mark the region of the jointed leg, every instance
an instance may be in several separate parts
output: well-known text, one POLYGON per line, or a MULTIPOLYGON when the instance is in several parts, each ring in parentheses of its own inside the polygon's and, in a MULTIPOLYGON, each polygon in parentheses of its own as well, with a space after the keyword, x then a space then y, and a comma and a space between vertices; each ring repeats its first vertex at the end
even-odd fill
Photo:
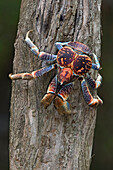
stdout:
POLYGON ((69 95, 71 92, 73 85, 71 82, 70 84, 68 84, 62 87, 58 93, 57 94, 54 100, 54 104, 56 108, 60 114, 70 114, 71 112, 69 104, 66 100, 68 99, 69 95))
POLYGON ((41 105, 42 103, 46 109, 49 105, 50 105, 54 98, 54 103, 55 107, 60 114, 70 114, 70 107, 68 102, 66 101, 69 96, 69 95, 71 92, 72 87, 72 83, 66 85, 62 87, 58 93, 57 92, 57 76, 55 76, 52 80, 47 90, 47 94, 45 95, 41 101, 41 105))
POLYGON ((60 50, 62 48, 64 47, 62 46, 68 46, 74 49, 74 52, 75 50, 78 54, 81 53, 79 54, 85 53, 86 54, 90 54, 91 52, 90 48, 86 45, 82 43, 75 41, 76 42, 72 42, 68 41, 70 42, 57 42, 55 43, 56 47, 60 50))
POLYGON ((28 45, 31 49, 31 51, 32 51, 34 55, 38 56, 41 60, 45 60, 50 61, 56 60, 57 55, 50 54, 45 52, 39 52, 39 51, 38 47, 34 44, 28 36, 31 31, 28 31, 26 35, 26 36, 25 40, 28 45))
POLYGON ((28 36, 29 34, 32 30, 31 30, 27 32, 25 40, 28 45, 31 49, 31 51, 32 51, 34 55, 39 56, 39 52, 40 53, 38 48, 37 47, 31 40, 28 36))
POLYGON ((42 103, 46 109, 49 105, 50 105, 56 94, 57 82, 57 76, 55 76, 52 80, 48 87, 47 92, 47 93, 43 98, 41 101, 41 105, 42 103))
POLYGON ((68 46, 68 43, 70 42, 56 42, 55 44, 56 46, 59 50, 63 48, 64 45, 68 46))
POLYGON ((99 73, 98 76, 96 80, 96 81, 87 74, 87 75, 86 79, 91 88, 95 88, 95 89, 99 87, 101 85, 102 77, 99 73))
POLYGON ((83 93, 84 98, 86 102, 89 106, 95 106, 93 105, 103 104, 103 102, 97 95, 97 99, 93 98, 93 97, 90 92, 88 87, 84 78, 81 80, 81 85, 83 93))
POLYGON ((92 63, 92 68, 95 70, 100 70, 101 68, 100 69, 100 64, 96 55, 93 53, 93 58, 94 56, 95 62, 97 64, 92 63))
POLYGON ((54 69, 55 69, 55 64, 53 65, 51 65, 47 67, 45 67, 41 69, 34 71, 31 73, 25 73, 13 74, 9 74, 10 79, 15 80, 19 79, 30 80, 34 78, 39 77, 48 72, 54 69))
POLYGON ((75 41, 73 42, 68 42, 68 46, 73 47, 71 48, 75 48, 74 49, 77 53, 81 53, 90 54, 91 52, 90 48, 86 45, 80 42, 75 41))

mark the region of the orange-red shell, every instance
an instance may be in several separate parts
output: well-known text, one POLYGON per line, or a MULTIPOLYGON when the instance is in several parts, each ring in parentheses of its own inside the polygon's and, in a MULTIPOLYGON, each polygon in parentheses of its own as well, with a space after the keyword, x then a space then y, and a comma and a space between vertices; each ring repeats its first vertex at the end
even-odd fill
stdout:
POLYGON ((74 59, 76 54, 72 48, 66 46, 64 47, 60 50, 58 51, 57 58, 57 62, 60 66, 65 67, 70 67, 72 62, 74 59))
POLYGON ((72 80, 73 72, 70 68, 65 68, 61 69, 61 70, 58 75, 58 79, 62 85, 65 81, 65 83, 68 82, 68 83, 72 80))
MULTIPOLYGON (((92 66, 92 62, 91 58, 87 55, 84 54, 84 55, 79 54, 70 47, 69 47, 66 46, 59 50, 59 51, 57 55, 57 63, 61 66, 67 69, 63 69, 59 75, 59 79, 63 82, 64 81, 68 82, 69 77, 70 79, 69 75, 72 71, 72 76, 73 74, 73 70, 75 74, 82 75, 86 73, 90 70, 92 66), (70 67, 70 71, 69 69, 70 67), (68 79, 67 77, 68 75, 68 79)), ((82 44, 81 45, 81 49, 80 47, 80 43, 79 46, 79 50, 83 50, 83 48, 87 50, 85 51, 88 51, 88 47, 82 44)), ((75 45, 78 46, 78 44, 75 45)))
POLYGON ((72 67, 71 67, 74 72, 79 75, 82 75, 86 73, 90 70, 92 66, 92 62, 91 58, 86 55, 78 55, 74 60, 72 64, 72 67))

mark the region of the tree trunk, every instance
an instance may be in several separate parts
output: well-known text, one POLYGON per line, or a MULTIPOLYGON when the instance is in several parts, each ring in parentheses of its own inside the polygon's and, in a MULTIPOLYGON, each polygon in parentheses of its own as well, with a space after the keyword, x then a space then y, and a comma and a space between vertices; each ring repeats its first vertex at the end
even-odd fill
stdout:
MULTIPOLYGON (((30 81, 24 80, 17 80, 12 82, 11 112, 10 121, 10 147, 9 151, 10 155, 10 169, 15 170, 19 169, 24 170, 50 170, 60 170, 64 169, 69 170, 88 170, 90 166, 94 132, 96 119, 96 108, 88 107, 83 98, 79 81, 75 81, 74 88, 68 100, 71 106, 72 114, 70 115, 59 115, 52 103, 46 110, 41 106, 40 102, 46 91, 47 86, 51 78, 56 73, 52 71, 39 78, 30 81)), ((56 54, 57 51, 54 45, 56 41, 64 42, 76 40, 88 45, 98 57, 100 54, 101 38, 100 31, 101 25, 100 21, 101 7, 101 0, 93 1, 95 0, 55 0, 57 1, 49 0, 22 0, 20 12, 20 18, 15 46, 15 52, 13 73, 26 72, 31 72, 40 68, 49 63, 40 62, 38 58, 34 57, 24 40, 27 31, 32 29, 33 31, 30 36, 34 43, 39 47, 40 51, 43 51, 56 54)), ((96 76, 95 72, 92 74, 96 76)))

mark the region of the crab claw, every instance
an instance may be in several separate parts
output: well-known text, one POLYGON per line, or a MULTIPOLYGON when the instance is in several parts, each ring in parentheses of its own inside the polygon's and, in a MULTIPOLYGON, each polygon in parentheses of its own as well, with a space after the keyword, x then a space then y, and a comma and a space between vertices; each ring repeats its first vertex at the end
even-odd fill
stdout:
POLYGON ((47 93, 43 98, 41 101, 41 104, 44 105, 45 110, 51 103, 54 98, 54 94, 50 93, 47 93))
POLYGON ((71 112, 69 104, 67 101, 63 101, 63 99, 62 99, 58 96, 57 95, 54 101, 54 105, 57 110, 59 113, 60 114, 71 114, 71 112))

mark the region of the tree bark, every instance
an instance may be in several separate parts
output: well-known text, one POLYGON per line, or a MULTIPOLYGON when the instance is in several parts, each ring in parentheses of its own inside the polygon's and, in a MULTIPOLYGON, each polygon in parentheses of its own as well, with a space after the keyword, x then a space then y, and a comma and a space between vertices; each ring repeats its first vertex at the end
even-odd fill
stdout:
MULTIPOLYGON (((72 114, 70 115, 59 115, 52 104, 46 110, 41 106, 40 102, 46 91, 47 86, 51 78, 56 73, 53 71, 48 73, 37 79, 28 81, 26 80, 17 80, 12 82, 12 88, 10 124, 10 143, 9 147, 10 159, 10 170, 20 170, 44 170, 48 169, 53 170, 60 170, 64 169, 69 170, 88 170, 90 166, 94 132, 96 120, 96 108, 88 107, 83 98, 79 81, 75 81, 74 88, 68 100, 71 106, 72 114)), ((100 57, 101 39, 101 25, 100 21, 101 9, 101 0, 93 1, 95 0, 55 0, 57 1, 49 0, 22 0, 21 5, 17 36, 15 44, 15 54, 13 66, 13 73, 26 72, 31 72, 40 68, 49 63, 40 62, 38 58, 34 57, 24 40, 27 31, 32 29, 33 31, 30 36, 34 43, 39 47, 40 51, 43 51, 56 54, 57 50, 54 45, 55 41, 65 42, 74 40, 79 41, 89 46, 96 55, 100 57)), ((91 73, 96 77, 96 72, 91 73)))

